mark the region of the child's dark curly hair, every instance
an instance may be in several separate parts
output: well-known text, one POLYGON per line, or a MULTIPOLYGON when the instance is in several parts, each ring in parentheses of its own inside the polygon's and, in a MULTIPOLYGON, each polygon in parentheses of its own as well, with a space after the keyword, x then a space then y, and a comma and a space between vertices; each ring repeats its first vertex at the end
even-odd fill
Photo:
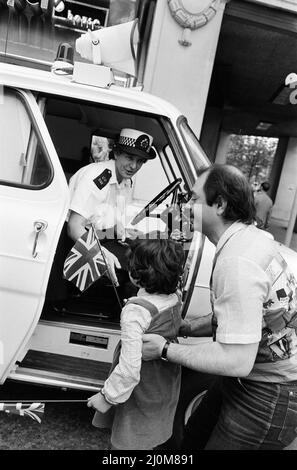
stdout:
POLYGON ((128 267, 131 277, 142 287, 149 293, 168 294, 174 293, 178 287, 178 283, 183 272, 184 256, 184 252, 182 246, 178 243, 169 239, 138 239, 131 243, 128 255, 128 267))

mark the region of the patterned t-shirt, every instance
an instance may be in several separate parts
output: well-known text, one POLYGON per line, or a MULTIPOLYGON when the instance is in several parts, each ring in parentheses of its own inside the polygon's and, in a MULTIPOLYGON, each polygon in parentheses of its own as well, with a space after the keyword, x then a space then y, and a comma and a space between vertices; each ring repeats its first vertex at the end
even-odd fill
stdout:
POLYGON ((297 346, 297 338, 296 334, 297 328, 297 283, 295 277, 290 271, 286 262, 279 252, 272 260, 266 270, 271 282, 272 288, 268 299, 263 305, 263 312, 262 335, 256 360, 256 364, 253 372, 262 376, 265 371, 265 363, 273 363, 275 371, 272 375, 283 375, 284 372, 287 377, 292 377, 292 381, 296 379, 296 374, 295 367, 297 368, 296 358, 297 346))
POLYGON ((253 226, 236 223, 227 229, 219 241, 216 252, 216 259, 212 279, 212 294, 214 339, 219 342, 233 344, 246 344, 259 342, 259 348, 254 366, 248 378, 252 380, 275 382, 284 382, 297 380, 297 338, 296 334, 297 324, 296 288, 297 283, 285 260, 279 251, 279 244, 269 238, 260 230, 253 226))

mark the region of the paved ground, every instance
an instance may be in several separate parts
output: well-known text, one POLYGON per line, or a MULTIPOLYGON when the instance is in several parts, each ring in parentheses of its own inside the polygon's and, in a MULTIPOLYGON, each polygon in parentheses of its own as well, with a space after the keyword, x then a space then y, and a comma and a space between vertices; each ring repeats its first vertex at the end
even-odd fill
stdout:
MULTIPOLYGON (((100 430, 92 426, 91 422, 93 415, 93 411, 84 404, 45 404, 45 411, 40 424, 29 417, 13 415, 8 414, 4 412, 0 412, 0 450, 105 450, 108 448, 109 436, 109 432, 104 430, 100 430)), ((44 398, 45 396, 49 399, 57 398, 70 399, 75 399, 86 398, 90 395, 84 395, 72 392, 54 392, 41 387, 31 386, 25 386, 12 382, 1 387, 0 396, 0 402, 4 399, 13 399, 17 397, 32 399, 44 398)))

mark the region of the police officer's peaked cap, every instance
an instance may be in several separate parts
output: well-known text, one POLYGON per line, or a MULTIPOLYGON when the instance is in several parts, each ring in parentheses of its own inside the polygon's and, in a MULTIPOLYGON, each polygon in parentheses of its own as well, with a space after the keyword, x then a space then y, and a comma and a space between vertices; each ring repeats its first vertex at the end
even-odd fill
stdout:
POLYGON ((137 156, 148 159, 153 159, 156 157, 156 153, 152 146, 153 141, 153 137, 148 134, 138 130, 127 128, 121 129, 121 131, 117 141, 115 144, 115 147, 120 149, 129 154, 137 156))

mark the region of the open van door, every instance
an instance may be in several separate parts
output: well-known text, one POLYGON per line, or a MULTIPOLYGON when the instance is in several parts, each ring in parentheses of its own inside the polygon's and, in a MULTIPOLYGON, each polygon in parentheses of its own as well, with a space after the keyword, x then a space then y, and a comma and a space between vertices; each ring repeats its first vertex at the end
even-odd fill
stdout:
POLYGON ((48 280, 56 248, 68 208, 68 189, 66 180, 42 116, 32 93, 7 86, 0 86, 0 209, 1 217, 0 240, 0 383, 3 383, 21 354, 23 348, 32 334, 41 314, 48 280))

